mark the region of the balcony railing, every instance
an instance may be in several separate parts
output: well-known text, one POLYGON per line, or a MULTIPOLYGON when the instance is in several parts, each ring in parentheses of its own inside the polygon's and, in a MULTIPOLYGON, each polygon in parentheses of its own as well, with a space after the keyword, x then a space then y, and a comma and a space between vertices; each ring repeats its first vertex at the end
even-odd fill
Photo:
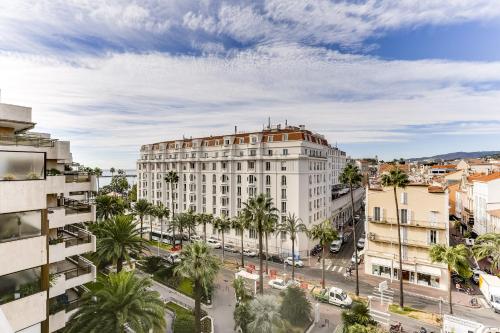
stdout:
MULTIPOLYGON (((428 221, 419 220, 415 220, 411 219, 413 220, 408 220, 403 223, 400 219, 400 224, 403 226, 408 226, 420 228, 444 229, 446 229, 446 225, 445 223, 441 223, 428 221)), ((376 220, 373 216, 369 216, 368 218, 368 222, 371 222, 381 224, 386 224, 397 225, 397 219, 395 218, 385 218, 380 220, 376 220)))
POLYGON ((68 183, 81 183, 90 182, 91 180, 91 175, 90 175, 86 173, 79 173, 75 174, 65 174, 65 182, 68 183))
POLYGON ((31 135, 27 135, 17 134, 19 135, 5 136, 0 136, 0 145, 26 146, 43 147, 54 147, 56 139, 45 138, 37 136, 31 135))
POLYGON ((58 236, 64 240, 66 248, 77 245, 90 243, 92 240, 92 234, 84 229, 79 228, 72 225, 67 225, 62 228, 58 228, 58 236))
POLYGON ((65 211, 66 215, 77 214, 90 213, 91 211, 92 206, 89 204, 85 202, 80 201, 66 198, 64 198, 64 203, 65 211))
POLYGON ((89 274, 92 272, 92 265, 89 264, 83 260, 79 257, 69 257, 65 260, 74 266, 73 267, 65 270, 57 271, 56 275, 59 275, 63 274, 65 275, 65 279, 68 280, 84 275, 89 274))
MULTIPOLYGON (((393 237, 383 236, 379 234, 369 233, 368 232, 368 237, 370 241, 372 241, 391 244, 398 244, 398 239, 397 237, 393 237)), ((427 242, 415 240, 411 240, 402 238, 401 240, 401 244, 404 245, 408 246, 424 248, 428 248, 436 244, 434 244, 427 242)))

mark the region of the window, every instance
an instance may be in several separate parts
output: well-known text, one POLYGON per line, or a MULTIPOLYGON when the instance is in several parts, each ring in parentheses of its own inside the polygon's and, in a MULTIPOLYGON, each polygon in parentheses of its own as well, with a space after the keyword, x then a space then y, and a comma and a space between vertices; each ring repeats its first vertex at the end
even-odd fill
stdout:
POLYGON ((287 233, 285 232, 281 232, 280 234, 282 242, 283 241, 287 240, 286 239, 287 233))
POLYGON ((239 185, 237 188, 237 195, 240 196, 241 196, 241 188, 239 185))
POLYGON ((257 150, 254 149, 250 150, 250 156, 256 156, 256 151, 257 150))
POLYGON ((243 144, 244 142, 244 138, 239 138, 239 144, 243 144))
POLYGON ((229 145, 230 141, 229 139, 225 139, 224 143, 225 145, 229 145))
POLYGON ((381 221, 381 208, 379 207, 374 207, 374 221, 381 221))
POLYGON ((271 197, 271 188, 267 187, 266 186, 265 193, 267 197, 271 197))
POLYGON ((438 238, 437 230, 429 230, 429 234, 428 243, 431 245, 437 244, 438 238))
POLYGON ((265 162, 265 169, 266 171, 270 171, 271 169, 271 162, 265 162))
POLYGON ((266 179, 265 184, 267 185, 271 185, 271 177, 270 175, 266 175, 266 179))
POLYGON ((268 142, 273 142, 273 137, 274 136, 270 135, 268 137, 268 142))
POLYGON ((206 185, 202 185, 202 193, 206 193, 206 185))
POLYGON ((241 175, 237 175, 237 183, 240 184, 241 184, 241 175))
POLYGON ((257 143, 257 137, 256 136, 252 136, 251 138, 251 142, 252 144, 257 143))
POLYGON ((430 224, 436 224, 437 222, 437 213, 439 213, 435 211, 431 211, 429 216, 429 220, 430 224))
POLYGON ((206 176, 204 173, 202 176, 202 182, 206 182, 206 176))
POLYGON ((283 139, 284 141, 288 141, 288 134, 286 133, 284 134, 283 135, 283 139))
POLYGON ((217 169, 216 164, 217 163, 212 163, 212 170, 216 171, 215 170, 217 169))
POLYGON ((286 205, 286 202, 281 202, 281 213, 286 213, 286 207, 287 209, 286 205))
POLYGON ((212 176, 212 182, 215 183, 216 183, 216 176, 214 173, 212 176))
POLYGON ((215 207, 216 203, 216 196, 213 196, 212 199, 212 205, 214 205, 215 207))
POLYGON ((254 239, 258 238, 257 237, 257 234, 256 229, 252 228, 250 229, 249 230, 249 238, 254 239))
POLYGON ((401 204, 408 204, 408 193, 406 192, 402 192, 401 195, 401 204))
POLYGON ((268 150, 267 154, 268 152, 268 156, 272 156, 273 155, 273 151, 272 150, 268 150))
POLYGON ((288 149, 283 149, 283 155, 286 155, 284 156, 288 155, 288 149))
POLYGON ((241 198, 237 198, 237 208, 241 208, 242 204, 242 202, 241 198))
POLYGON ((282 189, 281 190, 281 195, 282 199, 286 199, 287 197, 286 193, 286 189, 284 188, 282 189))
POLYGON ((400 213, 401 224, 408 224, 408 210, 406 209, 402 209, 401 208, 400 213))
POLYGON ((241 162, 238 162, 237 165, 237 170, 240 171, 241 169, 241 162))
POLYGON ((287 170, 286 163, 287 162, 281 162, 281 171, 286 171, 287 170))
POLYGON ((227 163, 226 162, 222 162, 221 165, 222 165, 222 169, 226 169, 227 163))
POLYGON ((250 184, 254 184, 256 182, 257 178, 253 175, 249 175, 248 180, 250 184))
POLYGON ((248 169, 252 170, 255 169, 255 162, 253 161, 248 161, 248 169))
POLYGON ((281 178, 281 184, 282 186, 286 186, 287 184, 286 176, 283 175, 281 178))

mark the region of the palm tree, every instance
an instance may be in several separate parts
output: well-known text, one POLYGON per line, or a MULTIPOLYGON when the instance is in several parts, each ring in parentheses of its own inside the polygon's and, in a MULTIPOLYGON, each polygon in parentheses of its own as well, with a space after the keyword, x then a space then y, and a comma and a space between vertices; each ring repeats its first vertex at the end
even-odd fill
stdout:
MULTIPOLYGON (((132 208, 132 213, 137 216, 139 217, 140 223, 140 234, 142 238, 143 236, 143 221, 145 216, 147 216, 151 215, 152 211, 152 205, 145 199, 139 199, 132 208)), ((152 229, 152 221, 150 221, 151 227, 151 231, 152 229)), ((150 235, 150 241, 151 239, 151 233, 150 235)))
POLYGON ((356 186, 360 184, 362 179, 362 176, 359 171, 358 167, 352 164, 348 164, 343 170, 339 178, 340 182, 345 185, 348 185, 350 190, 351 206, 351 211, 353 222, 353 243, 355 258, 355 269, 356 283, 355 292, 356 296, 359 296, 359 287, 358 264, 358 254, 356 240, 357 242, 356 233, 356 222, 354 218, 355 214, 353 192, 353 186, 356 186))
POLYGON ((195 215, 190 209, 186 214, 185 227, 188 233, 188 239, 191 239, 191 234, 194 233, 195 233, 197 221, 196 213, 195 215))
POLYGON ((215 219, 213 223, 213 227, 220 233, 222 234, 222 260, 224 263, 225 255, 225 251, 224 247, 225 243, 225 233, 231 229, 231 220, 226 216, 224 215, 220 217, 215 219))
POLYGON ((376 325, 376 322, 371 318, 370 311, 367 305, 363 303, 359 302, 354 302, 351 308, 342 312, 343 332, 349 332, 349 328, 354 325, 359 324, 363 326, 376 325))
MULTIPOLYGON (((175 217, 175 213, 174 208, 175 210, 174 195, 174 184, 177 184, 179 180, 179 177, 176 171, 170 170, 167 174, 164 179, 166 182, 170 184, 170 190, 171 210, 171 222, 173 222, 175 217)), ((173 228, 174 235, 173 240, 173 246, 175 246, 175 228, 173 228)))
POLYGON ((264 222, 263 227, 265 243, 265 258, 266 262, 265 267, 266 274, 268 274, 268 241, 269 235, 275 232, 278 224, 278 215, 273 213, 268 215, 264 222))
POLYGON ((322 288, 325 288, 325 264, 326 250, 331 242, 338 239, 337 231, 333 229, 329 220, 325 220, 325 221, 319 224, 313 226, 309 231, 309 237, 314 240, 318 240, 322 246, 323 250, 322 261, 322 288))
POLYGON ((400 290, 399 300, 399 304, 400 308, 403 308, 404 304, 403 288, 402 269, 402 260, 403 262, 402 253, 401 234, 400 217, 398 204, 397 191, 398 188, 405 188, 409 182, 408 175, 397 166, 389 171, 389 173, 384 173, 381 178, 381 182, 383 186, 388 187, 393 187, 394 197, 396 209, 397 225, 398 240, 399 262, 399 266, 398 275, 400 290))
POLYGON ((118 169, 117 172, 118 175, 123 176, 127 173, 124 172, 126 171, 122 169, 118 169))
MULTIPOLYGON (((163 243, 163 220, 166 216, 168 218, 170 212, 168 208, 163 205, 160 201, 157 205, 153 207, 152 214, 154 216, 160 221, 160 236, 158 242, 158 257, 160 254, 160 243, 164 244, 163 243)), ((152 234, 152 229, 151 232, 152 234)))
POLYGON ((99 232, 101 236, 97 241, 96 256, 100 263, 106 263, 111 262, 116 265, 118 273, 123 269, 123 261, 130 263, 131 255, 139 255, 146 247, 139 233, 133 220, 132 216, 118 215, 102 223, 99 229, 99 232))
POLYGON ((299 232, 307 232, 307 226, 303 223, 301 219, 296 217, 295 214, 290 214, 290 212, 288 216, 278 227, 278 232, 280 232, 290 236, 290 240, 292 241, 292 280, 294 280, 295 272, 295 241, 299 232))
POLYGON ((244 203, 244 208, 243 212, 245 216, 251 223, 252 228, 256 229, 258 234, 259 252, 259 293, 263 295, 263 257, 262 259, 263 247, 262 241, 264 230, 264 225, 269 216, 274 214, 277 210, 273 205, 271 198, 261 193, 257 197, 253 197, 248 200, 248 202, 244 203))
POLYGON ((453 314, 452 303, 452 295, 451 291, 452 287, 452 272, 456 272, 461 276, 465 278, 469 278, 472 274, 469 265, 468 258, 470 255, 470 251, 464 244, 460 244, 456 246, 448 246, 440 244, 432 246, 429 252, 430 257, 432 262, 436 262, 448 265, 447 266, 450 279, 449 292, 449 304, 450 314, 453 314))
POLYGON ((253 320, 248 324, 247 327, 249 333, 266 333, 283 331, 285 328, 284 322, 281 317, 279 303, 275 296, 267 295, 259 295, 250 302, 250 307, 249 311, 253 320))
POLYGON ((72 315, 68 324, 65 329, 65 333, 94 332, 126 332, 128 328, 138 333, 159 332, 165 332, 166 326, 163 303, 158 292, 151 290, 152 282, 147 278, 136 278, 133 272, 122 272, 116 274, 112 272, 109 277, 99 276, 96 287, 84 294, 80 300, 81 304, 77 311, 72 315))
POLYGON ((207 236, 206 229, 206 225, 212 223, 213 219, 213 217, 211 214, 203 213, 199 213, 201 214, 197 214, 197 220, 198 224, 202 224, 203 225, 204 241, 206 241, 206 234, 207 236))
POLYGON ((500 269, 500 233, 487 233, 478 237, 475 241, 473 248, 473 252, 478 261, 484 259, 482 258, 491 257, 492 259, 492 272, 500 269))
POLYGON ((211 250, 206 243, 200 242, 194 242, 183 248, 180 255, 181 261, 174 269, 175 274, 176 274, 189 279, 194 282, 194 291, 195 307, 194 311, 195 317, 195 333, 201 333, 201 301, 202 293, 207 291, 213 283, 214 280, 220 268, 220 260, 210 252, 211 250))
POLYGON ((112 175, 113 178, 115 171, 116 173, 116 169, 113 167, 110 168, 110 172, 112 175))
POLYGON ((96 177, 97 179, 97 191, 99 191, 100 187, 99 183, 100 177, 101 177, 103 173, 102 169, 98 168, 100 167, 95 167, 92 172, 96 177))
POLYGON ((240 214, 232 219, 232 223, 231 227, 236 230, 239 231, 240 235, 241 245, 241 267, 244 267, 244 256, 243 252, 244 246, 244 231, 249 228, 250 224, 250 221, 246 218, 244 214, 240 214))
POLYGON ((125 204, 119 198, 107 195, 98 195, 95 200, 96 202, 96 215, 98 219, 103 219, 105 220, 110 218, 113 216, 123 214, 125 210, 125 204))

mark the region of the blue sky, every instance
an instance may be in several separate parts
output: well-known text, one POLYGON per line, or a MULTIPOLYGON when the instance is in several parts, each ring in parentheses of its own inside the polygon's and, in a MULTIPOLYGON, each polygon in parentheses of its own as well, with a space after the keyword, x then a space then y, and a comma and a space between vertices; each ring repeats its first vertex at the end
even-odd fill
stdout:
POLYGON ((236 124, 240 130, 258 130, 269 116, 273 122, 300 124, 320 133, 355 157, 378 156, 383 159, 411 157, 466 150, 500 150, 500 42, 500 2, 491 0, 438 1, 434 0, 296 1, 289 0, 229 1, 218 0, 70 1, 0 1, 0 86, 3 102, 32 106, 38 130, 51 132, 55 137, 71 140, 75 159, 92 166, 133 168, 141 144, 174 138, 232 132, 236 124))

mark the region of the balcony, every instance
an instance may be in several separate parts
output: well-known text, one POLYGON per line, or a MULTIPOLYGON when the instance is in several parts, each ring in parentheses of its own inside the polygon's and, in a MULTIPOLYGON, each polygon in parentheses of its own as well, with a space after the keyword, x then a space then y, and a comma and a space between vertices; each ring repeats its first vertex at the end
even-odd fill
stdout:
POLYGON ((50 273, 54 276, 54 280, 49 290, 49 297, 51 298, 65 293, 69 289, 77 287, 89 282, 95 281, 96 275, 96 267, 88 260, 80 256, 76 256, 72 257, 69 257, 62 261, 50 265, 50 273))
POLYGON ((21 146, 42 147, 54 147, 57 140, 44 137, 43 136, 26 134, 15 134, 17 135, 4 136, 0 136, 0 145, 11 146, 21 146))
POLYGON ((85 203, 73 200, 69 200, 65 199, 63 206, 55 207, 48 208, 49 229, 65 227, 67 225, 91 221, 95 221, 96 215, 95 205, 92 205, 85 203))
MULTIPOLYGON (((371 241, 393 245, 397 245, 398 243, 398 238, 396 237, 390 237, 372 233, 368 233, 368 239, 371 241)), ((415 240, 411 240, 402 238, 401 240, 401 244, 405 246, 421 248, 427 249, 434 245, 427 242, 415 240)))
POLYGON ((46 264, 47 255, 46 248, 46 236, 40 236, 0 243, 0 276, 19 271, 32 267, 40 266, 46 264))
POLYGON ((83 286, 78 288, 68 290, 63 294, 49 300, 49 332, 54 332, 61 329, 66 326, 71 317, 77 310, 82 304, 81 296, 83 295, 84 291, 89 290, 83 286))
POLYGON ((46 306, 47 294, 44 290, 43 292, 38 292, 26 297, 20 298, 0 306, 1 309, 14 331, 19 331, 23 329, 38 324, 46 319, 46 306))
POLYGON ((57 232, 58 236, 56 239, 49 240, 49 263, 61 261, 68 257, 90 252, 95 252, 96 248, 96 237, 85 229, 79 228, 72 225, 68 225, 62 228, 58 228, 57 232))
POLYGON ((66 185, 65 188, 65 192, 82 192, 97 191, 96 177, 92 175, 84 174, 80 173, 78 174, 65 174, 65 181, 66 185))
MULTIPOLYGON (((407 226, 419 228, 440 229, 446 229, 447 227, 445 223, 441 223, 428 221, 413 220, 409 220, 405 222, 407 223, 400 223, 402 227, 403 226, 407 226)), ((370 222, 378 224, 397 225, 397 219, 395 218, 385 218, 382 220, 376 220, 371 216, 368 217, 368 222, 370 222)))

